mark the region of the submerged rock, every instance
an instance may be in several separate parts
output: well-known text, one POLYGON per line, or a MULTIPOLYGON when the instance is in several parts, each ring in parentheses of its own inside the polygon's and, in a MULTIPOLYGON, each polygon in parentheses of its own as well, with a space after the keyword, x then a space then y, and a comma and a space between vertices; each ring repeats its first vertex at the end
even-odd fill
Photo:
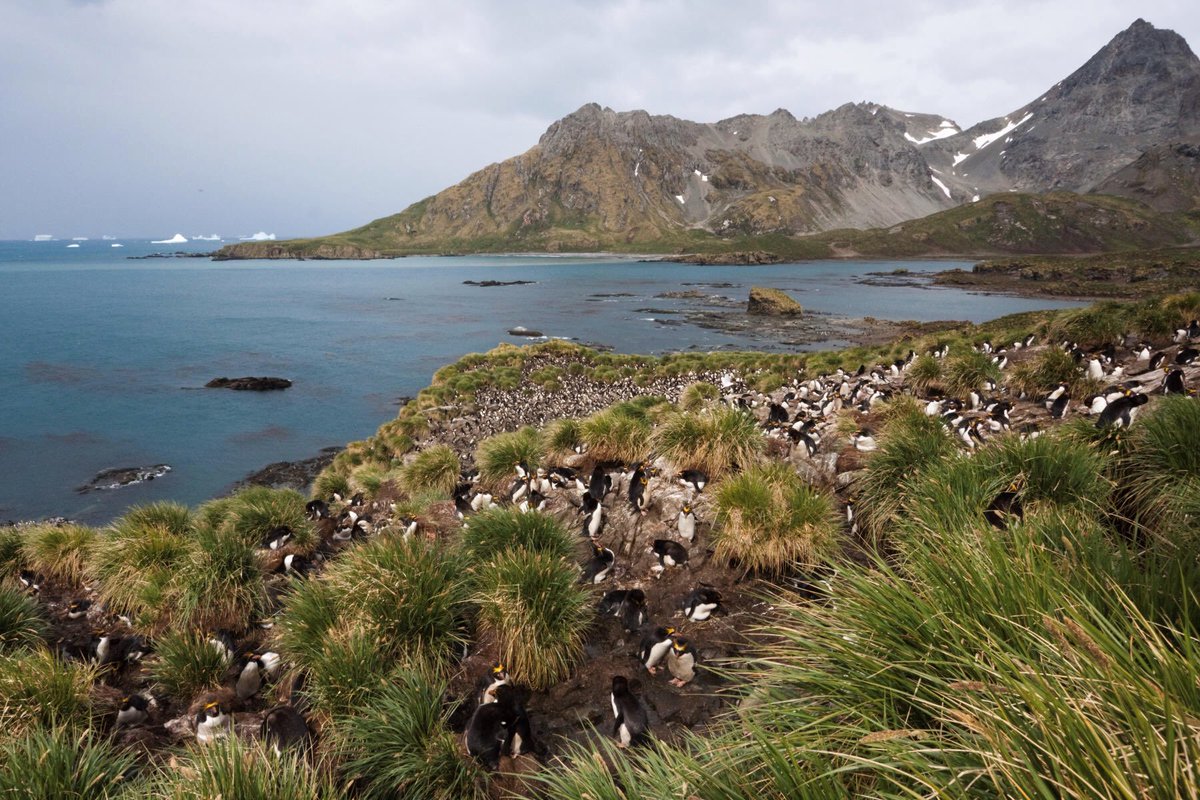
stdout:
POLYGON ((521 326, 517 326, 508 330, 509 335, 514 336, 532 338, 542 337, 544 335, 541 331, 533 330, 521 326))
POLYGON ((102 470, 87 484, 77 487, 76 491, 81 494, 95 491, 116 489, 152 480, 163 476, 172 470, 172 466, 165 464, 152 465, 154 466, 137 467, 113 468, 102 470))
POLYGON ((291 380, 275 377, 247 377, 231 378, 222 377, 211 380, 206 384, 204 388, 220 388, 243 391, 265 391, 284 390, 293 385, 291 380))

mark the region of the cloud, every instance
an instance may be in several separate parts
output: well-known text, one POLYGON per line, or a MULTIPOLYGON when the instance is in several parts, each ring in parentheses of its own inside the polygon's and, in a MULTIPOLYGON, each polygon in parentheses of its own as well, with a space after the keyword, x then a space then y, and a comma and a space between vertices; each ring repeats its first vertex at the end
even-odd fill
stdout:
POLYGON ((1086 14, 1069 0, 992 2, 785 2, 517 0, 501 3, 472 0, 435 4, 405 0, 216 0, 182 3, 165 0, 15 0, 0 7, 0 142, 0 163, 15 190, 0 194, 0 239, 50 231, 61 235, 144 234, 160 238, 178 230, 215 230, 229 236, 265 229, 294 236, 344 229, 402 208, 477 169, 528 149, 551 122, 587 102, 709 121, 741 113, 787 108, 803 118, 851 101, 872 100, 908 110, 945 114, 965 126, 1019 107, 1074 70, 1138 14, 1187 36, 1200 36, 1200 23, 1189 1, 1144 1, 1135 12, 1118 0, 1089 4, 1086 14))

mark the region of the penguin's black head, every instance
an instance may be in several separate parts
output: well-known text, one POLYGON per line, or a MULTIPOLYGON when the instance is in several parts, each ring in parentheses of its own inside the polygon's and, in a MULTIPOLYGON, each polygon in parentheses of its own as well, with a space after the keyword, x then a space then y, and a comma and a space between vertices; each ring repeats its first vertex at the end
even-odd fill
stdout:
POLYGON ((672 636, 672 647, 675 652, 683 652, 688 648, 689 643, 687 639, 681 636, 672 636))
POLYGON ((206 717, 215 718, 221 715, 222 711, 219 701, 213 701, 204 705, 203 710, 206 717))
POLYGON ((612 677, 612 692, 615 693, 628 692, 628 679, 624 676, 618 675, 612 677))
POLYGON ((494 678, 502 678, 507 676, 507 672, 505 666, 500 662, 496 662, 491 669, 491 673, 494 678))
POLYGON ((692 509, 690 504, 684 504, 681 510, 683 514, 690 514, 692 509))

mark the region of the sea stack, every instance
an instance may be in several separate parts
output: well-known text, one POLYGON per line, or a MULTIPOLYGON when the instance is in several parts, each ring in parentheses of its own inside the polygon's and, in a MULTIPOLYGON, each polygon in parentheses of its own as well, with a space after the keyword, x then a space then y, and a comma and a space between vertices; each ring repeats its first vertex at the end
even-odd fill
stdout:
POLYGON ((800 317, 803 312, 801 305, 785 293, 777 289, 761 287, 751 287, 747 307, 747 313, 754 315, 793 317, 800 317))

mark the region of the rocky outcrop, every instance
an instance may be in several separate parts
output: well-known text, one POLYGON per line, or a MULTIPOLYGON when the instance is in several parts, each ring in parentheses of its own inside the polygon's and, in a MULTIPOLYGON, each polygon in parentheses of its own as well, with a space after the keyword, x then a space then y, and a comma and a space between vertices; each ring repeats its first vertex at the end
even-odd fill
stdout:
POLYGON ((77 487, 75 491, 82 494, 94 491, 111 490, 145 482, 164 476, 172 470, 172 466, 165 464, 159 464, 150 466, 142 467, 110 468, 97 473, 87 484, 77 487))
POLYGON ((1095 188, 1097 192, 1127 197, 1137 200, 1160 212, 1184 212, 1200 209, 1200 145, 1193 143, 1173 143, 1152 148, 1141 155, 1137 160, 1108 177, 1095 188))
POLYGON ((738 251, 722 253, 697 253, 674 256, 667 256, 656 260, 678 263, 701 265, 764 265, 782 263, 784 259, 780 255, 765 251, 758 250, 754 251, 738 251))
POLYGON ((338 244, 322 242, 308 244, 302 241, 296 242, 249 242, 227 245, 212 255, 213 260, 291 259, 302 260, 372 260, 397 257, 393 254, 386 254, 375 248, 348 244, 338 244))
POLYGON ((792 298, 780 290, 771 288, 757 287, 751 287, 747 307, 747 313, 754 315, 795 317, 802 315, 802 306, 792 298))
POLYGON ((234 378, 220 377, 212 380, 205 384, 205 388, 229 389, 239 391, 275 391, 287 389, 293 385, 291 380, 275 377, 244 377, 234 378))

